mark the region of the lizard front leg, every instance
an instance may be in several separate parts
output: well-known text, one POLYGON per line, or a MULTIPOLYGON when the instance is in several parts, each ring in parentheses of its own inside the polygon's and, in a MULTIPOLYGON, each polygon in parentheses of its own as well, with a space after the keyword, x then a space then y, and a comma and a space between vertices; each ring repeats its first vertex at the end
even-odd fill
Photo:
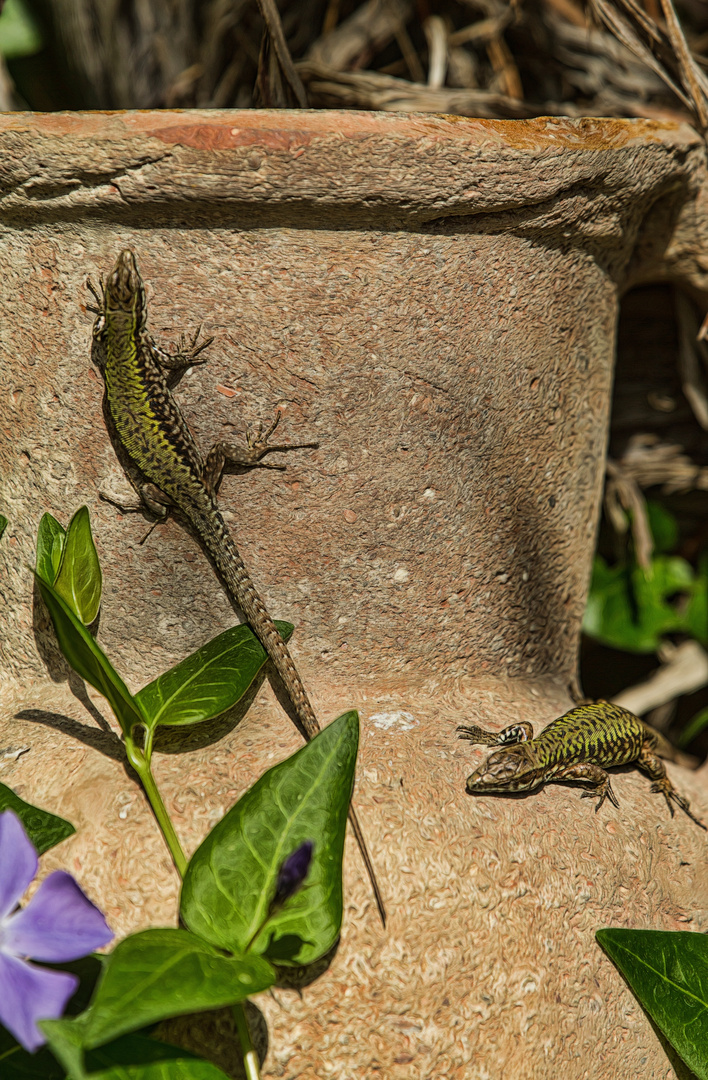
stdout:
POLYGON ((706 825, 690 811, 690 802, 678 793, 668 776, 664 764, 657 755, 647 739, 643 745, 636 763, 653 781, 651 788, 652 793, 660 793, 664 795, 672 817, 674 816, 672 800, 701 828, 708 831, 706 825))
POLYGON ((206 358, 196 359, 214 340, 214 336, 209 336, 200 343, 201 324, 188 343, 182 333, 176 352, 171 352, 157 345, 153 339, 149 337, 149 344, 153 357, 165 376, 169 389, 174 388, 188 368, 197 365, 202 365, 208 362, 206 358))
POLYGON ((581 762, 562 768, 547 780, 554 782, 558 781, 577 782, 589 784, 594 790, 582 792, 582 798, 599 796, 595 809, 596 813, 607 797, 618 808, 619 803, 611 787, 610 776, 605 770, 594 764, 587 762, 581 762))
POLYGON ((467 726, 461 725, 457 727, 458 737, 475 743, 489 746, 504 745, 510 745, 533 740, 533 726, 527 722, 520 722, 503 729, 499 732, 490 732, 476 726, 467 726))
POLYGON ((306 448, 319 448, 319 442, 311 442, 300 444, 285 444, 271 445, 268 441, 278 425, 282 414, 277 409, 275 418, 266 430, 261 422, 256 431, 248 429, 246 433, 246 448, 223 442, 214 445, 207 456, 202 479, 211 493, 215 493, 225 465, 228 462, 248 468, 265 468, 281 470, 285 469, 285 465, 262 462, 264 456, 273 452, 283 452, 306 448))

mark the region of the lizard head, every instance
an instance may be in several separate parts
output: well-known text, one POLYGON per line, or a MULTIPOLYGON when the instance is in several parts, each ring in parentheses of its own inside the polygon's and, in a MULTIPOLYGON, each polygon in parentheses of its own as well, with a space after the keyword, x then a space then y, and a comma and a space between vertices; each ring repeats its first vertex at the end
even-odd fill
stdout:
POLYGON ((490 793, 499 793, 531 790, 538 785, 540 773, 533 749, 526 743, 502 748, 494 752, 467 778, 466 789, 469 794, 490 793))
POLYGON ((146 298, 143 284, 133 252, 126 248, 120 254, 112 271, 105 284, 105 301, 107 309, 121 311, 133 316, 138 327, 144 326, 146 317, 146 298))

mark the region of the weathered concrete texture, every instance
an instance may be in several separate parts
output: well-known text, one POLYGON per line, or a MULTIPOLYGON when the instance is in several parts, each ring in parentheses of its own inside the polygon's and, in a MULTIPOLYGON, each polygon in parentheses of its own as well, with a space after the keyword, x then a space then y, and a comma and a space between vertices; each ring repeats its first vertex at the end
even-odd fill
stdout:
MULTIPOLYGON (((355 702, 362 712, 362 743, 355 799, 389 906, 389 927, 382 932, 355 843, 347 841, 345 921, 340 947, 325 975, 298 993, 282 987, 255 1000, 267 1023, 269 1047, 263 1077, 419 1080, 453 1077, 476 1080, 512 1076, 551 1079, 560 1071, 570 1080, 663 1080, 674 1075, 646 1017, 594 940, 595 929, 607 925, 708 931, 704 834, 680 812, 672 820, 663 800, 637 770, 624 770, 612 781, 621 807, 605 804, 598 814, 577 789, 555 784, 527 797, 471 798, 464 791, 464 779, 488 752, 455 739, 455 725, 471 716, 486 726, 499 727, 519 715, 541 725, 569 705, 562 692, 545 684, 491 679, 436 683, 413 679, 361 687, 343 684, 315 696, 318 715, 328 719, 355 702)), ((58 690, 26 693, 22 716, 2 726, 2 738, 32 749, 0 772, 0 779, 23 796, 73 820, 78 834, 43 858, 43 871, 67 867, 102 906, 119 936, 149 925, 174 925, 179 884, 144 798, 113 755, 121 753, 116 735, 103 733, 79 702, 58 690)), ((237 797, 269 766, 295 750, 300 740, 266 686, 239 727, 223 740, 157 759, 157 776, 170 814, 189 854, 237 797)), ((207 1024, 192 1019, 167 1026, 164 1034, 206 1053, 237 1075, 237 1048, 223 1034, 229 1020, 219 1015, 207 1024)), ((708 814, 708 768, 696 775, 669 764, 670 775, 698 812, 708 814)), ((109 712, 96 694, 92 695, 104 718, 109 712)))
MULTIPOLYGON (((494 727, 520 716, 542 723, 566 709, 601 493, 617 304, 622 289, 636 281, 672 276, 706 293, 708 219, 703 142, 688 128, 641 121, 472 121, 441 117, 252 112, 0 116, 0 426, 1 511, 11 520, 3 541, 0 744, 32 747, 0 774, 23 796, 73 819, 80 833, 44 860, 75 871, 121 932, 175 920, 176 880, 141 795, 124 771, 119 739, 100 727, 105 709, 73 698, 28 570, 38 519, 48 509, 64 522, 84 502, 90 509, 106 581, 99 639, 134 689, 234 621, 234 611, 193 537, 172 520, 139 546, 147 524, 99 500, 98 486, 127 491, 101 415, 102 385, 91 364, 85 277, 99 278, 126 244, 135 248, 149 290, 151 329, 163 341, 203 326, 215 338, 208 365, 186 377, 178 395, 204 448, 283 408, 282 436, 292 442, 319 440, 320 449, 289 455, 287 472, 226 477, 220 498, 247 562, 274 615, 296 621, 295 655, 323 720, 360 705, 363 733, 356 800, 392 912, 391 926, 381 934, 356 854, 349 852, 345 937, 329 971, 298 1000, 290 990, 262 1000, 271 1046, 264 1075, 289 1077, 471 1077, 661 1078, 672 1075, 661 1046, 592 935, 603 924, 705 929, 708 904, 703 835, 686 817, 672 819, 645 779, 630 773, 616 781, 622 807, 595 814, 574 790, 556 787, 522 800, 469 799, 463 782, 481 753, 454 740, 454 725, 470 717, 494 727)), ((160 757, 158 775, 185 846, 191 850, 246 786, 299 742, 266 686, 242 723, 193 733, 185 751, 160 757)), ((705 777, 674 771, 676 782, 706 813, 705 777)))

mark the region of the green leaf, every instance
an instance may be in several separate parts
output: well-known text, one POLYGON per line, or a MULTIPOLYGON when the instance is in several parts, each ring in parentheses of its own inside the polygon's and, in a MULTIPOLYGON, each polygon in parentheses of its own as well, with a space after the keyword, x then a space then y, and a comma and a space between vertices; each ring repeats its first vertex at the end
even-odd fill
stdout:
POLYGON ((129 736, 136 725, 145 725, 145 720, 139 706, 106 656, 82 623, 52 587, 37 576, 37 583, 43 599, 49 611, 61 650, 68 662, 81 677, 101 693, 109 702, 125 735, 129 736))
POLYGON ((609 928, 596 931, 596 939, 624 976, 637 999, 684 1061, 701 1080, 708 1080, 708 934, 684 931, 661 931, 609 928))
POLYGON ((686 622, 687 632, 704 644, 708 644, 708 555, 704 555, 699 561, 698 572, 696 576, 694 592, 690 599, 686 612, 686 622))
POLYGON ((688 722, 680 734, 677 741, 678 746, 682 748, 686 747, 695 738, 701 733, 708 724, 708 706, 693 716, 688 722))
POLYGON ((7 0, 0 15, 0 55, 9 58, 28 56, 39 52, 43 45, 42 35, 36 22, 25 4, 20 0, 7 0))
POLYGON ((690 632, 688 619, 671 600, 679 594, 695 593, 696 583, 691 566, 683 559, 661 555, 652 560, 650 568, 646 571, 637 565, 630 566, 622 562, 609 568, 600 555, 595 558, 591 587, 582 628, 589 635, 606 644, 616 648, 639 653, 656 651, 665 635, 671 632, 690 632))
POLYGON ((326 953, 339 936, 342 914, 342 858, 348 808, 354 780, 359 728, 358 713, 351 711, 339 717, 293 756, 266 772, 213 829, 191 859, 182 885, 181 916, 185 924, 202 938, 229 950, 245 950, 265 919, 279 868, 286 857, 308 838, 314 842, 313 859, 305 887, 283 906, 253 941, 253 951, 264 953, 276 964, 308 964, 326 953))
POLYGON ((655 552, 672 552, 677 547, 679 536, 678 524, 675 516, 661 503, 654 500, 647 500, 646 506, 649 525, 654 543, 655 552))
POLYGON ((47 1039, 49 1046, 56 1057, 64 1067, 70 1080, 88 1080, 83 1064, 83 1054, 81 1042, 81 1031, 78 1021, 65 1020, 46 1020, 38 1022, 38 1026, 47 1039))
MULTIPOLYGON (((136 696, 150 727, 186 725, 193 724, 218 716, 238 701, 245 693, 269 657, 249 626, 241 625, 232 628, 214 638, 200 649, 141 689, 136 696)), ((276 626, 286 642, 294 629, 291 623, 277 622, 276 626)))
POLYGON ((141 1035, 132 1034, 120 1038, 86 1054, 86 1068, 90 1074, 90 1080, 229 1080, 225 1073, 212 1063, 198 1058, 184 1049, 141 1035))
POLYGON ((195 1056, 185 1049, 138 1034, 125 1035, 99 1048, 88 1051, 83 1062, 81 1048, 66 1038, 65 1021, 46 1021, 42 1025, 51 1036, 54 1051, 67 1065, 62 1066, 46 1048, 31 1056, 16 1044, 4 1043, 4 1032, 0 1028, 0 1057, 3 1080, 66 1080, 68 1068, 74 1080, 228 1080, 226 1074, 216 1066, 195 1056))
POLYGON ((4 515, 0 514, 0 536, 1 538, 4 532, 7 527, 8 523, 8 519, 4 515))
POLYGON ((4 785, 0 783, 0 813, 8 809, 13 810, 20 819, 32 843, 40 855, 76 832, 75 827, 67 821, 57 816, 25 802, 10 789, 4 785))
POLYGON ((54 1047, 56 1038, 87 1049, 95 1048, 125 1033, 169 1017, 231 1005, 271 986, 275 980, 273 968, 261 957, 254 955, 224 956, 222 952, 184 930, 178 929, 149 929, 122 940, 108 957, 91 1004, 87 1010, 74 1020, 56 1021, 44 1028, 54 1047))
POLYGON ((90 1074, 90 1080, 229 1080, 225 1073, 210 1062, 200 1059, 184 1049, 141 1035, 131 1034, 86 1053, 86 1068, 90 1074))
POLYGON ((89 513, 87 507, 83 506, 75 513, 68 527, 59 571, 53 584, 56 591, 85 625, 91 624, 97 616, 100 605, 102 581, 100 566, 91 531, 89 513))
POLYGON ((61 561, 65 543, 66 531, 60 523, 49 513, 45 513, 41 519, 37 534, 36 557, 36 574, 50 586, 54 586, 61 561))

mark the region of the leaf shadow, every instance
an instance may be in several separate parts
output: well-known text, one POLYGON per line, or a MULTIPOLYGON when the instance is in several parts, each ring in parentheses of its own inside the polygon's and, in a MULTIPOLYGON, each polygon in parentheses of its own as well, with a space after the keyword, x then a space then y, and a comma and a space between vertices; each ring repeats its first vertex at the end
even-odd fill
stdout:
MULTIPOLYGON (((317 980, 330 966, 339 948, 341 939, 339 936, 328 951, 321 957, 307 965, 295 966, 291 963, 286 965, 281 962, 286 958, 283 950, 278 957, 275 951, 270 951, 270 946, 266 949, 265 954, 276 970, 276 986, 282 989, 292 989, 299 993, 306 987, 317 980)), ((281 941, 289 943, 290 939, 294 939, 297 943, 298 952, 305 942, 297 935, 284 935, 281 941)), ((294 950, 292 957, 298 955, 294 950)))

